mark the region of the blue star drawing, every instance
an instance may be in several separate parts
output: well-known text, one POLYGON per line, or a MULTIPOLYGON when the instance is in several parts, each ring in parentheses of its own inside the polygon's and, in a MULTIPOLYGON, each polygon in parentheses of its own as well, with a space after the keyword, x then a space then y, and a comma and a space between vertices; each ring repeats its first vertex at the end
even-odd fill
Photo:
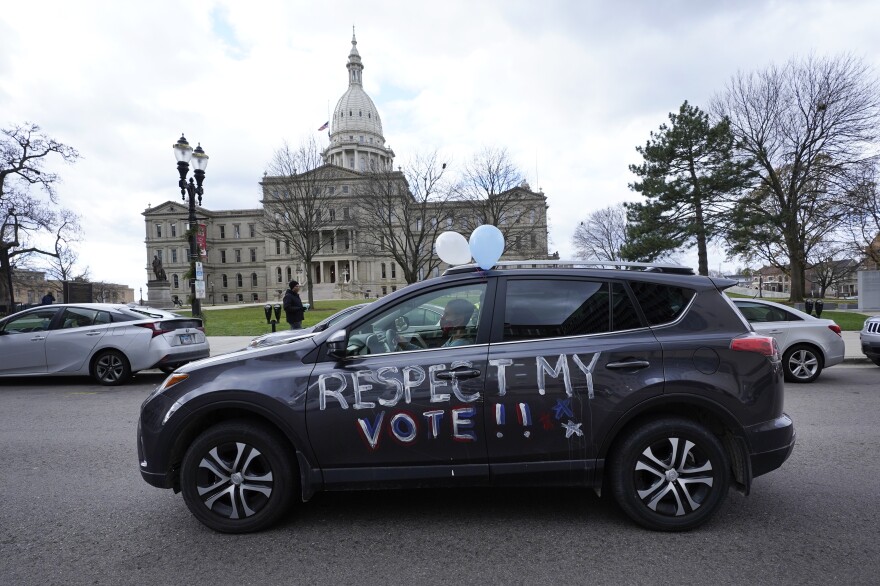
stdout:
POLYGON ((566 432, 566 438, 570 438, 572 435, 583 436, 583 431, 579 428, 581 428, 582 423, 575 423, 570 420, 567 422, 562 424, 562 426, 566 432))
POLYGON ((558 420, 562 419, 563 416, 574 417, 573 413, 571 409, 571 399, 556 399, 556 405, 553 409, 555 414, 555 418, 558 420))

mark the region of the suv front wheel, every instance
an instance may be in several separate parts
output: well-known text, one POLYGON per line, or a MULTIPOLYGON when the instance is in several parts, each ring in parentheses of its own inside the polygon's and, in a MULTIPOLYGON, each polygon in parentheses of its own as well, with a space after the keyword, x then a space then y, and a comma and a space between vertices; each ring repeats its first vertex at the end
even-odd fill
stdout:
POLYGON ((718 438, 701 425, 683 418, 664 418, 647 423, 637 428, 626 437, 613 456, 610 472, 611 487, 617 501, 626 514, 646 528, 663 531, 683 531, 692 529, 706 522, 720 506, 726 496, 730 481, 730 468, 727 455, 718 438))
POLYGON ((295 478, 292 465, 283 447, 283 440, 277 436, 253 425, 241 422, 228 422, 209 428, 195 439, 184 456, 181 468, 181 488, 186 504, 195 517, 207 526, 219 532, 242 533, 261 530, 276 522, 289 508, 295 489, 295 478))

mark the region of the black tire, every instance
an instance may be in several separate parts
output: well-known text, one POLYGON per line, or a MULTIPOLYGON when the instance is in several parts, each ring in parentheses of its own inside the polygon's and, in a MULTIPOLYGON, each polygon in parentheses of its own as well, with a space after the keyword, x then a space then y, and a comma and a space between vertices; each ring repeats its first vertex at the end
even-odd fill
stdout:
POLYGON ((197 437, 189 447, 183 459, 180 476, 181 488, 186 505, 197 519, 210 528, 223 533, 245 533, 265 529, 280 519, 289 508, 297 486, 290 454, 285 450, 283 440, 275 434, 243 422, 227 422, 210 428, 197 437))
POLYGON ((875 365, 880 366, 880 357, 871 357, 870 359, 875 365))
POLYGON ((159 369, 162 373, 169 374, 176 370, 177 366, 160 366, 159 369))
POLYGON ((811 383, 819 376, 823 368, 824 359, 820 351, 813 346, 805 344, 797 344, 787 349, 783 356, 783 365, 785 380, 789 382, 800 383, 811 383))
POLYGON ((724 501, 730 484, 730 467, 728 457, 719 439, 701 425, 682 418, 665 418, 642 425, 629 434, 614 452, 610 469, 610 485, 616 500, 625 513, 635 521, 646 528, 659 531, 686 531, 697 527, 709 520, 724 501))
POLYGON ((123 384, 130 380, 132 374, 129 362, 124 354, 116 350, 106 350, 96 355, 92 364, 92 376, 101 384, 107 386, 114 386, 123 384))

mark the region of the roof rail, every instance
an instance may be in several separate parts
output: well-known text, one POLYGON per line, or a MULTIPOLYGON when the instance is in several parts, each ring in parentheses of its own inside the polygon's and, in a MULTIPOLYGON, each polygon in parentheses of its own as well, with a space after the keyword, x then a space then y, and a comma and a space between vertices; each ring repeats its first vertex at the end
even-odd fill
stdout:
MULTIPOLYGON (((690 275, 695 274, 693 268, 682 265, 659 263, 650 263, 623 261, 595 260, 576 260, 523 260, 503 261, 496 263, 493 269, 519 268, 594 268, 617 269, 641 269, 645 271, 690 275)), ((471 272, 482 270, 477 264, 467 264, 459 265, 446 269, 443 274, 455 274, 471 272)))

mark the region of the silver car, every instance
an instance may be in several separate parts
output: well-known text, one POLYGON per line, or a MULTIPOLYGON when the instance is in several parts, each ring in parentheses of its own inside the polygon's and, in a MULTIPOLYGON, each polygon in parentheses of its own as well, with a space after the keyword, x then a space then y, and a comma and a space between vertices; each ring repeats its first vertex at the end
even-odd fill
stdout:
POLYGON ((161 310, 112 304, 82 303, 78 304, 54 304, 28 309, 0 320, 0 376, 90 375, 103 385, 117 385, 127 382, 137 371, 154 368, 169 372, 182 364, 209 356, 210 350, 201 319, 184 317, 161 310))
POLYGON ((833 320, 817 318, 806 313, 779 303, 754 299, 731 299, 756 332, 773 336, 776 340, 783 357, 783 364, 786 380, 790 382, 806 383, 813 382, 825 368, 841 363, 844 358, 845 350, 840 328, 833 320))
POLYGON ((864 322, 864 326, 860 333, 860 339, 862 351, 874 364, 880 366, 880 316, 874 316, 869 318, 864 322))
POLYGON ((286 330, 268 333, 256 337, 249 342, 247 349, 252 349, 278 345, 286 343, 308 336, 315 332, 322 331, 346 316, 351 315, 364 307, 368 306, 370 303, 362 303, 353 305, 345 308, 310 327, 293 330, 286 330))

